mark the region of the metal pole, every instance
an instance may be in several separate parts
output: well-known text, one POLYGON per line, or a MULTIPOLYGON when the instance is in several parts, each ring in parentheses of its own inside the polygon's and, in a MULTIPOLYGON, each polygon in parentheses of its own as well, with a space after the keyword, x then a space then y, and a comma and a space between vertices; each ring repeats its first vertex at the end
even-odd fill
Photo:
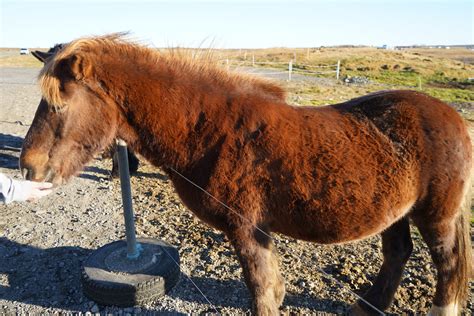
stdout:
POLYGON ((340 70, 340 61, 339 59, 337 63, 336 76, 336 80, 339 80, 340 70))
POLYGON ((126 230, 127 250, 127 259, 136 259, 140 254, 139 247, 137 247, 134 223, 134 217, 133 213, 132 200, 130 180, 128 160, 127 149, 127 144, 122 140, 117 140, 117 147, 119 167, 120 181, 121 185, 122 199, 124 211, 125 226, 126 230))
POLYGON ((292 66, 293 64, 291 60, 289 61, 288 70, 288 81, 291 81, 292 71, 293 66, 292 66))

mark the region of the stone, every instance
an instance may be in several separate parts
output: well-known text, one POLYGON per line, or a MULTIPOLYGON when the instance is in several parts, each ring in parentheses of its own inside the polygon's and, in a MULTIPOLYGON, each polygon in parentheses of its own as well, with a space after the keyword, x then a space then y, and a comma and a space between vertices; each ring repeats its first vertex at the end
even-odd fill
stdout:
POLYGON ((98 313, 100 310, 97 304, 94 304, 91 308, 91 312, 94 313, 98 313))

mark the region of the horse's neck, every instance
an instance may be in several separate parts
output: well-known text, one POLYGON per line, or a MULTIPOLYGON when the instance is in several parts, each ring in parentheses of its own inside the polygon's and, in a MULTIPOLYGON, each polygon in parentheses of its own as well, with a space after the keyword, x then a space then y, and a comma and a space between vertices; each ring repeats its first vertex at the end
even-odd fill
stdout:
POLYGON ((201 82, 199 86, 190 81, 180 79, 178 83, 174 77, 164 78, 157 80, 144 79, 145 84, 134 86, 134 91, 127 94, 125 109, 129 128, 127 134, 139 153, 156 165, 166 165, 183 168, 187 165, 195 163, 196 159, 204 156, 222 140, 222 131, 218 128, 224 124, 225 115, 221 115, 223 110, 216 108, 216 105, 226 105, 226 93, 217 89, 201 89, 206 84, 201 82))

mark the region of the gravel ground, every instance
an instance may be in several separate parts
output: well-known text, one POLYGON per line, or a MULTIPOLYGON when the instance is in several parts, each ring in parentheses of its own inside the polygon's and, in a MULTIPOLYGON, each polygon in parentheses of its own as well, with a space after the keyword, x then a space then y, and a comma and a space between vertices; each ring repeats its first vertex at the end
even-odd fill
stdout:
MULTIPOLYGON (((225 314, 249 313, 250 298, 241 276, 241 269, 226 237, 197 220, 180 202, 168 178, 161 170, 145 164, 141 165, 138 175, 132 178, 137 235, 162 239, 176 246, 180 253, 182 274, 178 283, 170 293, 151 305, 128 308, 109 307, 98 305, 83 295, 80 283, 80 265, 92 251, 105 244, 124 238, 124 232, 119 181, 109 179, 110 161, 97 158, 78 177, 43 200, 34 203, 0 206, 0 314, 72 312, 112 313, 122 315, 166 312, 176 314, 219 312, 225 314), (212 305, 201 295, 192 282, 200 288, 212 305)), ((371 284, 381 263, 380 241, 378 237, 347 245, 321 246, 276 235, 282 271, 286 278, 287 294, 281 310, 286 314, 343 313, 356 298, 347 289, 362 294, 371 284), (317 269, 322 269, 343 283, 345 288, 324 277, 317 269)), ((38 88, 32 84, 39 69, 0 68, 0 171, 18 178, 18 163, 19 149, 33 116, 40 97, 38 88)), ((388 312, 393 314, 427 312, 431 304, 435 281, 435 272, 426 248, 417 232, 413 230, 414 250, 393 304, 388 312)), ((474 311, 472 299, 473 285, 471 281, 471 301, 465 311, 469 315, 474 311)))

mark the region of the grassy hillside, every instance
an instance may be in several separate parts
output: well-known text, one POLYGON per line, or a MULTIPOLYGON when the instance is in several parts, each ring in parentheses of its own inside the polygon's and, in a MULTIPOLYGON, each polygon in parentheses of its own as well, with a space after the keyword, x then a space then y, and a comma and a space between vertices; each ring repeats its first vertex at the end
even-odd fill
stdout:
POLYGON ((0 67, 19 67, 38 68, 42 67, 42 63, 41 63, 34 57, 31 54, 27 55, 19 55, 20 48, 0 48, 0 67))
MULTIPOLYGON (((322 87, 305 87, 301 93, 308 92, 322 93, 324 97, 331 94, 324 103, 319 100, 312 100, 308 104, 332 103, 342 98, 382 89, 404 88, 417 89, 448 102, 474 102, 474 82, 468 79, 474 77, 474 51, 466 49, 412 49, 399 51, 391 50, 384 50, 367 47, 359 48, 280 49, 251 50, 243 51, 237 50, 224 52, 223 56, 242 61, 246 60, 250 62, 253 58, 258 61, 287 62, 296 57, 295 68, 303 68, 307 65, 312 66, 336 64, 339 59, 341 63, 341 78, 358 76, 368 78, 371 83, 357 87, 339 87, 335 90, 322 87)), ((288 66, 282 65, 276 67, 285 68, 288 66)), ((329 77, 335 77, 332 73, 329 77)))

